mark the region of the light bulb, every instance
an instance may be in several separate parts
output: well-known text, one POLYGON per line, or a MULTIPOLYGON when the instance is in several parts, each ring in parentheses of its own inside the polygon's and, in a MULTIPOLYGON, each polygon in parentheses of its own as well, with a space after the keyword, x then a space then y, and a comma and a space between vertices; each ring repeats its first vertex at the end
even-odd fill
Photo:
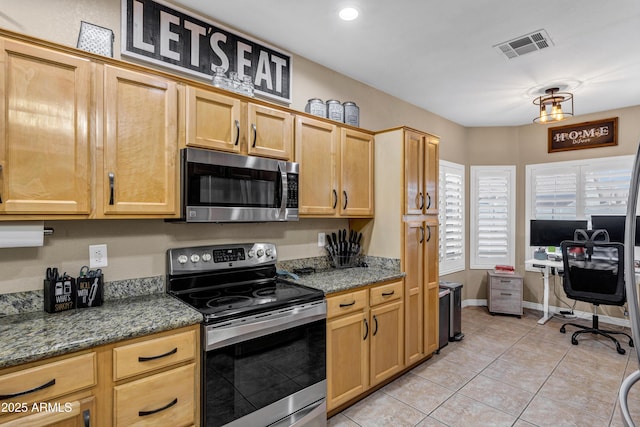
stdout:
POLYGON ((540 113, 540 122, 544 123, 547 122, 548 118, 546 107, 544 104, 541 104, 540 113))
POLYGON ((352 7, 346 7, 339 11, 339 16, 342 20, 349 21, 355 20, 358 16, 359 14, 358 10, 352 7))

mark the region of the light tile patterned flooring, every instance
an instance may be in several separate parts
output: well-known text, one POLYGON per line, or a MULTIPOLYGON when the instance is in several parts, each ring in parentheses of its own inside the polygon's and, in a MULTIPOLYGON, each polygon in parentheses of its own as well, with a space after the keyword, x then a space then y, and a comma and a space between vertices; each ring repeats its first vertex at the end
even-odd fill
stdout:
MULTIPOLYGON (((625 355, 618 354, 613 344, 606 338, 583 334, 577 346, 570 344, 570 335, 577 329, 568 325, 566 335, 558 332, 563 320, 554 318, 544 325, 536 324, 541 312, 526 310, 522 318, 489 314, 485 307, 467 307, 462 310, 462 332, 466 335, 462 341, 450 343, 437 354, 401 377, 330 419, 328 425, 332 427, 370 426, 467 427, 485 426, 544 427, 577 426, 618 427, 623 425, 618 402, 618 390, 623 379, 638 368, 636 350, 628 346, 628 340, 620 339, 625 355)), ((640 426, 640 384, 632 389, 629 403, 634 420, 640 426)), ((618 330, 622 327, 601 323, 601 327, 618 330)), ((580 320, 576 322, 588 325, 590 321, 580 320)))

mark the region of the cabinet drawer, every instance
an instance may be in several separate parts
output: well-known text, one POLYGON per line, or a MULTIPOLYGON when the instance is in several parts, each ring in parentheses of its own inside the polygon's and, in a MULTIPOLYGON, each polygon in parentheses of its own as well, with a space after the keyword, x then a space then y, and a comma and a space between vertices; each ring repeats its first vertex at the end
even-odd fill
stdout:
POLYGON ((490 305, 490 312, 513 314, 522 315, 522 295, 520 291, 500 290, 495 290, 491 292, 490 305))
POLYGON ((356 291, 341 295, 327 298, 327 317, 329 318, 353 312, 365 308, 367 303, 367 290, 363 290, 359 291, 356 291))
POLYGON ((191 364, 118 386, 114 387, 114 413, 116 426, 168 426, 172 427, 190 425, 194 424, 195 404, 195 364, 191 364))
POLYGON ((491 285, 492 289, 501 289, 519 291, 522 286, 522 279, 518 277, 511 278, 509 277, 495 277, 495 276, 491 278, 491 285))
POLYGON ((398 300, 402 297, 403 287, 403 282, 396 282, 390 284, 378 286, 370 289, 370 305, 373 306, 390 301, 398 300))
POLYGON ((177 334, 123 346, 117 347, 113 349, 113 356, 114 370, 113 368, 114 381, 129 377, 193 359, 195 356, 195 351, 196 340, 195 331, 188 331, 177 334))
POLYGON ((44 401, 96 385, 96 353, 89 353, 45 364, 24 370, 0 376, 0 395, 7 396, 18 394, 15 398, 2 398, 3 402, 14 402, 27 403, 44 401))

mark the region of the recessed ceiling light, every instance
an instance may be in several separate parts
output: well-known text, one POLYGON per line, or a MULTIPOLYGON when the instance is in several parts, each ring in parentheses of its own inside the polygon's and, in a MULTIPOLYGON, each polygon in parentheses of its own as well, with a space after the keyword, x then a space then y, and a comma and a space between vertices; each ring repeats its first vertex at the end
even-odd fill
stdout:
POLYGON ((339 12, 339 16, 342 20, 349 21, 355 20, 358 16, 359 14, 358 10, 352 7, 348 7, 341 9, 339 12))

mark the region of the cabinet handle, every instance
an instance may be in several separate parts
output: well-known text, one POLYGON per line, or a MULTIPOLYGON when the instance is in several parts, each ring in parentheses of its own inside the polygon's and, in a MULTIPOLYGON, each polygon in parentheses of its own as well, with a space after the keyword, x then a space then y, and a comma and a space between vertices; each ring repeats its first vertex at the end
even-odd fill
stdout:
POLYGON ((334 198, 333 209, 335 209, 337 205, 338 199, 337 192, 334 188, 333 191, 333 196, 334 198))
POLYGON ((375 315, 374 314, 373 319, 375 324, 375 328, 373 334, 371 335, 375 336, 377 333, 378 329, 378 325, 377 316, 375 315))
POLYGON ((6 395, 0 395, 0 400, 5 400, 13 398, 31 393, 45 389, 54 385, 55 385, 56 381, 55 378, 46 383, 36 387, 28 390, 15 393, 6 395))
POLYGON ((90 427, 90 410, 88 409, 84 411, 83 412, 83 417, 84 427, 90 427))
POLYGON ((342 303, 338 306, 342 308, 351 306, 355 305, 356 301, 354 300, 350 303, 342 303))
POLYGON ((420 228, 421 232, 421 237, 419 241, 419 244, 422 244, 424 242, 425 236, 425 232, 424 227, 421 226, 420 228))
POLYGON ((138 357, 138 361, 140 362, 144 362, 158 359, 166 357, 177 353, 178 349, 177 347, 168 352, 160 355, 147 357, 138 357))
POLYGON ((363 340, 366 340, 368 336, 369 330, 367 319, 364 319, 365 330, 365 334, 363 338, 363 340))
POLYGON ((138 413, 140 417, 151 415, 165 410, 177 404, 178 400, 179 399, 175 398, 171 402, 164 406, 160 408, 154 410, 146 411, 139 411, 139 413, 138 413))
POLYGON ((427 193, 428 202, 427 203, 427 207, 425 208, 430 209, 431 203, 431 197, 429 193, 427 193))
POLYGON ((240 125, 239 120, 235 120, 236 132, 236 136, 234 145, 236 145, 237 146, 239 142, 240 130, 240 125))
POLYGON ((252 147, 256 148, 257 133, 257 129, 256 125, 252 123, 253 140, 252 147))
MULTIPOLYGON (((2 173, 3 169, 2 165, 0 165, 0 173, 2 173)), ((0 196, 0 205, 2 202, 1 193, 0 196)))
POLYGON ((500 282, 503 283, 511 283, 511 280, 501 279, 500 282))
POLYGON ((396 292, 393 290, 389 292, 384 292, 383 291, 382 296, 390 296, 394 294, 396 292))
POLYGON ((499 294, 506 296, 512 296, 512 293, 506 293, 502 292, 499 294))
POLYGON ((424 197, 421 191, 419 194, 420 199, 420 203, 418 209, 422 210, 424 206, 424 197))
POLYGON ((428 235, 427 239, 426 239, 428 243, 430 241, 431 237, 431 229, 429 225, 427 225, 428 235))
POLYGON ((347 209, 348 199, 346 191, 343 190, 344 200, 345 198, 343 209, 347 209))
POLYGON ((109 180, 110 192, 109 205, 114 205, 114 184, 115 176, 113 172, 109 172, 108 176, 109 180))

